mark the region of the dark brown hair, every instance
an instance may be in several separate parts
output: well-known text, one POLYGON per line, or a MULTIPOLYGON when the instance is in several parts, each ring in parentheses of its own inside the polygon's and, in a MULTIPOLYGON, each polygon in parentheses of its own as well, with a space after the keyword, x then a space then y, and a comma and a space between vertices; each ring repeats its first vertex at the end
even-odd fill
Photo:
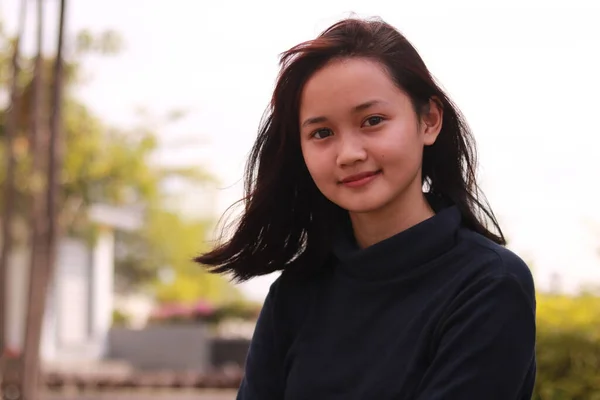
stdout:
POLYGON ((492 211, 482 197, 476 182, 476 153, 472 135, 459 110, 436 83, 416 50, 402 34, 382 20, 364 20, 351 18, 340 21, 327 29, 315 39, 299 44, 282 54, 280 72, 274 92, 246 166, 245 179, 245 209, 231 238, 194 260, 217 273, 230 273, 239 281, 280 270, 294 268, 303 272, 320 267, 328 256, 332 231, 347 214, 323 196, 312 181, 301 154, 299 126, 300 97, 304 84, 317 71, 333 59, 355 57, 372 59, 384 65, 394 81, 412 100, 415 111, 420 114, 433 98, 443 109, 443 118, 441 131, 435 143, 424 148, 422 172, 424 183, 430 194, 457 206, 462 214, 464 223, 469 228, 500 244, 505 244, 505 239, 492 211), (486 227, 491 223, 496 233, 486 227))

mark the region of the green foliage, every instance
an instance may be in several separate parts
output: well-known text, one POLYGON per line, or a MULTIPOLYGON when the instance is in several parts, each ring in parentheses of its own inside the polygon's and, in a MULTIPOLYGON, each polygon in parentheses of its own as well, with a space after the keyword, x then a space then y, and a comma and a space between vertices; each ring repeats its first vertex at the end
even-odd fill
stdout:
POLYGON ((122 39, 118 33, 114 31, 106 31, 100 34, 95 35, 88 30, 82 30, 77 34, 75 42, 76 44, 75 48, 78 55, 84 54, 90 52, 94 52, 102 54, 115 54, 120 52, 123 47, 123 43, 122 39))
POLYGON ((164 268, 172 274, 172 281, 156 279, 155 284, 157 300, 164 302, 192 302, 200 298, 208 300, 214 303, 219 303, 239 298, 240 294, 232 285, 221 277, 208 273, 190 260, 202 250, 201 245, 207 242, 207 232, 211 225, 207 222, 188 220, 183 220, 174 212, 159 210, 153 210, 150 214, 150 218, 147 231, 148 243, 158 250, 159 246, 153 246, 160 243, 160 253, 155 255, 154 259, 161 262, 156 268, 164 268))
POLYGON ((112 325, 115 326, 126 326, 129 324, 130 320, 130 316, 118 310, 113 310, 112 317, 112 325))
POLYGON ((600 297, 591 295, 583 295, 576 297, 545 295, 538 295, 538 374, 534 400, 600 400, 600 297))
MULTIPOLYGON (((156 163, 156 152, 162 150, 159 130, 185 116, 185 111, 175 110, 167 113, 164 121, 157 121, 151 116, 141 116, 140 125, 129 129, 120 129, 107 125, 73 94, 80 84, 80 63, 83 57, 91 53, 112 54, 123 48, 120 37, 111 31, 98 35, 83 30, 76 38, 74 58, 66 61, 66 86, 64 110, 64 153, 60 199, 60 223, 67 234, 93 240, 97 227, 89 220, 87 211, 92 204, 100 203, 115 206, 132 206, 145 211, 144 224, 138 232, 119 232, 116 271, 119 287, 124 290, 147 289, 155 293, 160 301, 192 301, 201 297, 217 301, 240 298, 239 292, 222 277, 207 274, 189 260, 200 251, 211 221, 194 221, 170 210, 170 199, 186 194, 166 190, 168 181, 175 179, 182 180, 191 186, 215 184, 215 178, 197 165, 169 165, 156 163), (171 269, 175 274, 174 282, 163 282, 157 278, 158 271, 171 269)), ((19 197, 16 219, 24 226, 28 221, 28 196, 35 190, 43 189, 43 177, 31 174, 29 133, 31 120, 33 59, 23 59, 22 90, 19 105, 19 129, 16 147, 18 162, 17 180, 19 197)), ((0 94, 7 94, 11 46, 11 41, 0 32, 0 94)), ((44 117, 47 122, 51 98, 52 59, 44 59, 43 64, 43 91, 44 117)), ((2 135, 6 110, 0 110, 0 139, 2 135)), ((4 142, 0 140, 0 164, 5 164, 4 142)), ((4 168, 0 168, 0 190, 3 180, 4 168)), ((23 241, 27 239, 27 229, 21 229, 23 241)))
POLYGON ((207 241, 207 232, 211 226, 210 222, 199 221, 180 217, 178 213, 161 208, 155 207, 148 209, 147 222, 140 232, 128 233, 120 233, 121 253, 118 260, 121 277, 125 286, 132 282, 144 282, 151 287, 158 301, 162 303, 176 302, 191 303, 200 298, 209 300, 217 303, 240 298, 239 291, 221 277, 208 273, 190 260, 200 251, 202 244, 207 241), (170 274, 171 280, 164 276, 170 274))

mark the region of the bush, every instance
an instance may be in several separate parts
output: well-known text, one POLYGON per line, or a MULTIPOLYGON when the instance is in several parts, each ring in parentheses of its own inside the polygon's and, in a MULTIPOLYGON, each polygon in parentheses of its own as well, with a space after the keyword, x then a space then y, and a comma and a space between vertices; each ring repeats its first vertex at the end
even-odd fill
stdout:
POLYGON ((113 326, 125 326, 129 324, 130 322, 130 316, 127 314, 119 310, 115 309, 112 314, 112 322, 113 326))
POLYGON ((538 371, 537 381, 533 400, 600 400, 600 297, 589 295, 583 295, 576 297, 545 295, 538 295, 538 342, 537 349, 538 371))
POLYGON ((214 314, 210 317, 211 322, 218 323, 225 320, 238 319, 248 321, 257 319, 260 312, 261 306, 242 302, 236 302, 223 305, 215 310, 214 314))
POLYGON ((210 324, 217 324, 225 320, 235 319, 250 320, 256 320, 260 311, 260 305, 243 302, 234 302, 218 306, 214 306, 202 301, 192 304, 165 304, 159 307, 152 315, 149 322, 154 323, 168 324, 173 323, 187 323, 204 322, 210 324))

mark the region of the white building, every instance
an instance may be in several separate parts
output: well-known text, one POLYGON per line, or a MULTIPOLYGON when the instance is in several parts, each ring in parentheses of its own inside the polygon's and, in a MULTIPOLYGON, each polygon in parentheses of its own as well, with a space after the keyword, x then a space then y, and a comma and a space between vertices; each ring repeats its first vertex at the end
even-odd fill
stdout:
MULTIPOLYGON (((47 306, 44 321, 40 351, 43 361, 49 363, 69 361, 92 361, 101 359, 106 352, 107 336, 112 322, 114 267, 114 230, 119 229, 135 229, 141 222, 140 214, 129 210, 118 209, 102 205, 98 205, 90 208, 90 219, 99 226, 99 235, 92 246, 79 239, 63 238, 58 245, 57 263, 54 278, 49 288, 47 306)), ((26 306, 28 291, 29 249, 23 248, 15 251, 12 255, 7 273, 7 327, 6 338, 8 347, 20 351, 24 341, 26 306)))

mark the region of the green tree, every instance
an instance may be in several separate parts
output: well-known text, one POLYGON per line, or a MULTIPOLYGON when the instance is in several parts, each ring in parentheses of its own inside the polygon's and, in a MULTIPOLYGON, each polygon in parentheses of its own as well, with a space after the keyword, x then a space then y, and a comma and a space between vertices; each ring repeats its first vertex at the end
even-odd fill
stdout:
MULTIPOLYGON (((206 299, 215 303, 223 303, 233 301, 239 301, 241 297, 239 291, 227 281, 221 277, 207 272, 191 262, 191 257, 201 249, 200 245, 207 242, 207 233, 211 226, 210 221, 202 221, 185 219, 175 212, 163 209, 150 209, 148 222, 141 235, 130 235, 128 246, 129 250, 136 249, 136 252, 129 252, 120 260, 124 264, 131 263, 145 266, 144 271, 146 280, 150 283, 156 294, 158 300, 162 302, 193 302, 199 298, 206 299), (131 241, 137 242, 137 246, 132 246, 131 241)), ((141 268, 122 268, 128 271, 139 272, 141 268)))
MULTIPOLYGON (((178 195, 165 190, 170 179, 182 179, 193 185, 211 185, 216 181, 208 172, 197 166, 174 166, 157 164, 154 159, 156 152, 161 149, 158 129, 184 115, 178 110, 168 112, 161 122, 142 116, 138 126, 123 130, 105 124, 73 94, 81 81, 81 60, 91 51, 102 51, 109 54, 114 52, 120 41, 113 33, 94 36, 87 31, 77 36, 79 49, 65 64, 64 129, 65 147, 61 180, 60 205, 60 222, 65 233, 94 240, 96 228, 89 220, 87 211, 92 204, 101 203, 119 206, 134 206, 145 211, 144 224, 140 231, 119 234, 119 249, 130 248, 121 251, 117 263, 117 275, 122 288, 131 289, 143 288, 155 292, 160 300, 189 301, 202 296, 215 301, 239 297, 239 293, 223 278, 207 274, 189 260, 200 250, 212 221, 195 221, 169 210, 168 198, 178 195), (158 279, 158 272, 167 269, 174 270, 176 278, 173 284, 158 279), (161 237, 161 232, 171 232, 168 241, 161 237)), ((17 171, 17 218, 23 227, 28 225, 27 213, 29 209, 25 200, 40 181, 31 172, 31 161, 28 155, 30 139, 25 133, 30 130, 34 88, 32 71, 34 59, 23 59, 24 67, 21 79, 24 87, 18 125, 20 134, 17 139, 18 166, 17 171)), ((6 71, 8 43, 2 42, 0 46, 0 71, 6 71)), ((43 89, 45 105, 50 103, 51 86, 45 80, 43 89)), ((52 59, 44 59, 43 64, 44 75, 51 76, 52 59)), ((0 72, 0 92, 6 92, 8 83, 0 72)), ((0 115, 0 136, 4 126, 5 110, 0 115)), ((0 162, 5 163, 3 148, 0 144, 0 162)), ((21 243, 27 240, 27 235, 17 238, 21 243)), ((0 170, 0 184, 5 183, 0 170)))

